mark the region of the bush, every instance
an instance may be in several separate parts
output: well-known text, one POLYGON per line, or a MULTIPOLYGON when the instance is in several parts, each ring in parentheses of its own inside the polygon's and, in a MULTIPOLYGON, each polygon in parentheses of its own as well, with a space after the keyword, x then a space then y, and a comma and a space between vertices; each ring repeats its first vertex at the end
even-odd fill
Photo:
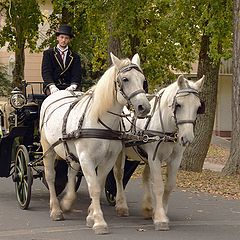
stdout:
POLYGON ((2 65, 0 65, 0 96, 9 96, 10 93, 12 89, 10 78, 11 77, 7 74, 6 67, 2 65))

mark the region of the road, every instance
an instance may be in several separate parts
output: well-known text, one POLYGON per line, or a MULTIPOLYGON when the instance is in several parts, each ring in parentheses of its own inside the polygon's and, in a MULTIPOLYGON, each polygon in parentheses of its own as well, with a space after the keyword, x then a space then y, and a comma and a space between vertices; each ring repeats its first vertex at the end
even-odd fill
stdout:
POLYGON ((40 180, 35 180, 32 189, 32 196, 29 210, 22 210, 18 207, 15 196, 14 185, 11 179, 2 178, 0 181, 0 240, 86 240, 90 239, 123 240, 127 240, 134 239, 143 240, 147 239, 156 240, 162 239, 167 240, 201 240, 205 239, 210 240, 240 240, 240 200, 226 200, 222 198, 208 195, 203 193, 199 194, 181 190, 177 190, 172 194, 169 207, 170 227, 170 231, 165 232, 155 231, 151 220, 145 220, 141 217, 140 206, 142 191, 141 183, 139 179, 132 179, 127 187, 127 196, 130 209, 130 217, 121 218, 117 217, 113 207, 108 206, 104 194, 102 197, 102 205, 105 218, 109 226, 111 233, 103 236, 96 236, 92 230, 85 226, 85 220, 87 213, 87 209, 90 202, 84 178, 78 191, 78 198, 73 212, 65 216, 66 221, 54 222, 50 220, 49 215, 48 191, 40 180))

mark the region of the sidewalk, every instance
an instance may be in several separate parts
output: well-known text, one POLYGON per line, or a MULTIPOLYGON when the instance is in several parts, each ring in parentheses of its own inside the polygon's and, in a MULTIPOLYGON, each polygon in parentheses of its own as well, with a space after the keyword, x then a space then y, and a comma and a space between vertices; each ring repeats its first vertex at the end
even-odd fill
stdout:
POLYGON ((212 135, 211 143, 215 144, 222 147, 230 149, 231 142, 227 140, 224 138, 214 135, 212 135))
MULTIPOLYGON (((214 135, 212 135, 211 143, 224 148, 230 149, 231 142, 221 137, 214 135)), ((224 166, 223 164, 217 164, 208 162, 204 162, 203 169, 208 169, 214 171, 216 171, 220 172, 224 166)))

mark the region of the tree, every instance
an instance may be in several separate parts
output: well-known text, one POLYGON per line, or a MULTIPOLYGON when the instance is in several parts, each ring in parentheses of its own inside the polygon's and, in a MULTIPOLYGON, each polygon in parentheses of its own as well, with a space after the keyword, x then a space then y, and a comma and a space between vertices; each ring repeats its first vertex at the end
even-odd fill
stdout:
POLYGON ((11 83, 9 79, 9 75, 8 77, 6 69, 3 65, 0 65, 0 96, 9 96, 10 92, 12 88, 11 87, 11 83))
MULTIPOLYGON (((75 17, 71 19, 73 24, 78 22, 82 23, 81 27, 84 29, 79 36, 80 42, 80 46, 87 43, 81 50, 84 55, 89 57, 88 62, 92 72, 100 72, 108 66, 108 52, 112 51, 123 56, 130 56, 139 51, 141 57, 143 70, 148 79, 152 89, 156 86, 163 85, 166 79, 173 79, 174 74, 170 71, 169 67, 175 70, 179 70, 185 72, 190 72, 191 63, 198 59, 199 63, 198 72, 198 77, 206 75, 204 88, 201 98, 205 101, 206 107, 206 113, 199 118, 196 125, 196 137, 192 145, 186 150, 182 164, 182 168, 186 170, 197 171, 201 171, 210 143, 214 121, 216 105, 218 80, 218 74, 221 58, 229 58, 231 47, 231 31, 232 23, 231 19, 232 9, 232 2, 229 0, 210 0, 201 2, 189 0, 165 1, 154 0, 150 1, 105 0, 75 1, 75 8, 69 7, 72 0, 68 0, 64 6, 75 16, 81 15, 75 11, 83 10, 84 21, 80 21, 75 17)), ((62 3, 62 0, 53 0, 56 2, 62 3)))
MULTIPOLYGON (((232 27, 232 2, 223 0, 221 1, 215 0, 212 0, 199 3, 199 1, 188 3, 185 7, 194 9, 191 14, 193 14, 192 17, 196 23, 195 27, 198 27, 199 31, 198 35, 200 43, 198 73, 198 77, 204 75, 206 76, 203 90, 201 97, 205 102, 206 108, 206 112, 198 118, 195 128, 195 137, 193 143, 188 147, 184 153, 183 160, 181 166, 181 168, 185 170, 198 172, 202 171, 203 164, 208 150, 211 139, 215 115, 217 96, 218 76, 221 58, 230 56, 232 27)), ((185 5, 188 1, 184 1, 185 5)))
POLYGON ((240 143, 239 139, 240 133, 240 94, 239 96, 240 88, 240 66, 239 62, 240 56, 240 0, 234 0, 233 19, 234 30, 233 39, 233 74, 232 97, 232 129, 231 144, 230 155, 227 162, 222 171, 225 175, 229 175, 240 174, 240 143))
MULTIPOLYGON (((93 23, 93 28, 89 27, 88 10, 90 3, 86 0, 52 0, 53 11, 47 20, 50 26, 50 27, 47 33, 47 37, 41 45, 41 49, 49 46, 52 47, 56 45, 56 38, 55 34, 56 30, 60 24, 70 24, 73 28, 74 37, 71 41, 70 45, 72 50, 78 52, 81 57, 81 64, 83 72, 82 74, 83 76, 82 90, 87 90, 90 86, 94 84, 94 79, 100 74, 98 74, 100 67, 93 69, 93 65, 92 63, 94 47, 95 43, 95 39, 93 35, 95 27, 99 22, 99 21, 94 25, 93 23)), ((96 22, 96 19, 93 20, 96 22)))
POLYGON ((37 43, 38 37, 38 26, 42 21, 42 17, 37 0, 27 0, 29 1, 21 0, 11 0, 13 1, 5 0, 0 1, 0 11, 5 17, 5 24, 0 32, 0 47, 4 46, 7 43, 9 51, 13 51, 15 54, 15 66, 13 72, 13 86, 21 87, 21 82, 24 78, 25 55, 24 52, 25 48, 28 48, 33 51, 36 50, 37 43))

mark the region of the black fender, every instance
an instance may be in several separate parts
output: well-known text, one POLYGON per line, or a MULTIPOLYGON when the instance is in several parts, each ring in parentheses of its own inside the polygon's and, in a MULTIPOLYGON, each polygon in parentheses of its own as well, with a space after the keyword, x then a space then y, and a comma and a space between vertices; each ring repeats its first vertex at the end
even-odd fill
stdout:
POLYGON ((26 138, 29 133, 29 128, 27 127, 13 127, 9 133, 4 136, 0 139, 0 177, 9 177, 10 173, 11 164, 12 160, 12 152, 14 144, 14 142, 17 137, 21 137, 24 139, 26 138))

